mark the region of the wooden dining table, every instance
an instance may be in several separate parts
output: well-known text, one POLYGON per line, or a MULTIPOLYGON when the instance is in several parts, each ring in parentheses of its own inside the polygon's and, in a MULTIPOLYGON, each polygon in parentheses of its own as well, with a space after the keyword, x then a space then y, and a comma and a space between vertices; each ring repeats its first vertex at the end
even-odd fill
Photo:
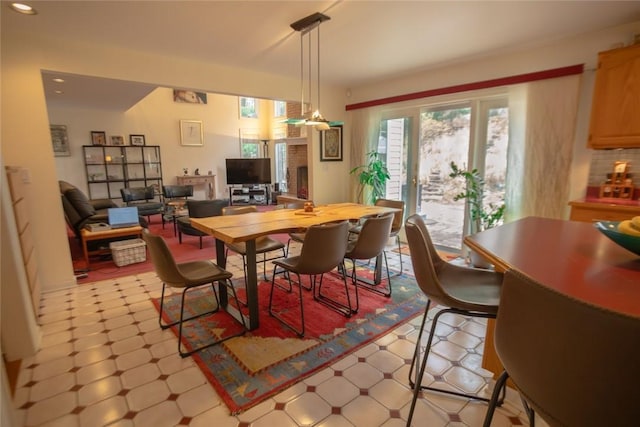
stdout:
MULTIPOLYGON (((226 268, 225 243, 246 242, 246 284, 248 315, 248 326, 250 330, 258 328, 259 324, 257 267, 256 262, 256 238, 272 234, 295 232, 301 232, 313 225, 329 223, 342 220, 356 221, 362 218, 387 213, 394 213, 400 209, 377 206, 364 205, 353 203, 337 203, 328 205, 316 206, 313 212, 306 212, 302 209, 276 209, 269 211, 243 214, 190 219, 191 225, 195 228, 214 237, 216 241, 216 262, 221 268, 226 268)), ((239 319, 242 314, 228 303, 226 288, 220 286, 220 295, 221 305, 230 313, 239 319)))
MULTIPOLYGON (((518 270, 543 285, 579 300, 614 311, 640 317, 640 257, 619 246, 597 230, 591 223, 534 217, 527 217, 467 237, 463 240, 467 246, 493 264, 497 271, 518 270)), ((489 320, 487 328, 482 366, 497 375, 501 374, 502 366, 495 352, 493 340, 494 320, 489 320)))

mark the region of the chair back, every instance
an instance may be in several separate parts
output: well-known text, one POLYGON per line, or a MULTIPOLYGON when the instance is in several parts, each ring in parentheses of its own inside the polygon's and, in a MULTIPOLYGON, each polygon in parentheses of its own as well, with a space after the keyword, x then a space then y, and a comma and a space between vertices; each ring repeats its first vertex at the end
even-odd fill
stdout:
POLYGON ((300 274, 320 274, 331 271, 343 261, 348 242, 349 226, 348 221, 341 221, 333 223, 314 225, 307 229, 296 269, 300 274))
POLYGON ((627 426, 638 425, 637 397, 640 380, 640 364, 638 360, 638 344, 640 337, 640 318, 618 313, 577 300, 549 288, 512 269, 505 274, 495 331, 495 345, 497 353, 509 375, 523 396, 538 414, 551 426, 627 426))
POLYGON ((229 201, 226 199, 215 199, 213 200, 187 200, 186 205, 189 213, 189 217, 194 218, 200 218, 218 216, 222 215, 222 210, 229 205, 229 201))
POLYGON ((439 256, 435 247, 433 244, 423 218, 419 214, 414 214, 408 218, 405 224, 405 230, 411 258, 417 283, 425 295, 435 301, 447 305, 451 305, 449 295, 443 288, 438 278, 438 274, 448 263, 439 256))
POLYGON ((306 200, 308 201, 303 201, 289 202, 285 203, 284 206, 285 209, 300 209, 304 208, 305 203, 309 202, 314 203, 310 200, 306 200))
POLYGON ((146 243, 152 263, 159 278, 166 284, 173 287, 185 287, 185 281, 176 264, 175 260, 162 236, 153 234, 147 229, 143 229, 142 234, 143 239, 146 243))
POLYGON ((163 185, 163 196, 168 199, 184 198, 193 197, 193 185, 163 185))
POLYGON ((389 240, 394 215, 390 213, 374 217, 370 217, 365 220, 359 233, 356 241, 351 243, 348 247, 346 257, 352 259, 372 259, 382 253, 389 240))
POLYGON ((131 202, 140 201, 153 200, 155 197, 155 190, 153 186, 148 186, 146 187, 120 188, 120 190, 123 201, 128 204, 131 202))
POLYGON ((392 223, 391 232, 393 234, 397 234, 402 227, 404 216, 405 205, 404 201, 400 200, 382 199, 378 199, 375 203, 376 206, 395 208, 400 209, 400 211, 394 213, 394 218, 392 223))
POLYGON ((257 212, 257 209, 255 205, 248 205, 244 206, 228 206, 223 208, 222 211, 222 215, 233 215, 250 213, 257 212))

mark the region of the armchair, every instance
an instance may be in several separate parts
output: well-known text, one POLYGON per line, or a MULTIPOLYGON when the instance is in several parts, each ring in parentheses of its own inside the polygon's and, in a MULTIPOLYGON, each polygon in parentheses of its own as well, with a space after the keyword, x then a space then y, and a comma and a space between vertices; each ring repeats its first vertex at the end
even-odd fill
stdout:
MULTIPOLYGON (((113 200, 107 199, 103 199, 89 200, 83 192, 73 185, 64 181, 59 181, 59 185, 61 196, 61 200, 64 212, 66 222, 77 237, 80 237, 80 231, 87 223, 108 222, 107 210, 118 206, 113 200)), ((147 223, 145 219, 141 217, 139 222, 143 227, 147 227, 147 223)))
POLYGON ((126 205, 126 206, 137 207, 140 216, 145 216, 150 219, 150 215, 161 214, 164 212, 164 203, 155 200, 155 190, 153 186, 146 186, 148 187, 122 188, 120 190, 123 201, 126 205))

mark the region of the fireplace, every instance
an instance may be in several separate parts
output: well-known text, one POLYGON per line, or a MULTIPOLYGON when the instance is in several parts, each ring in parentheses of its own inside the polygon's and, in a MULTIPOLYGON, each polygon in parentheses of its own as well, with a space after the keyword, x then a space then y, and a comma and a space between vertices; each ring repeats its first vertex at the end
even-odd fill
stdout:
POLYGON ((298 166, 297 169, 297 188, 296 197, 303 199, 308 199, 308 167, 306 166, 298 166))

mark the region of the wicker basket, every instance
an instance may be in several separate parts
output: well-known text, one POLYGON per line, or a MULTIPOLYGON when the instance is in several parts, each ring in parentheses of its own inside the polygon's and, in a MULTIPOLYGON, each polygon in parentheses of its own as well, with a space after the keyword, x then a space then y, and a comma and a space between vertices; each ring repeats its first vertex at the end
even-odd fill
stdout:
POLYGON ((112 253, 112 257, 117 267, 119 267, 135 263, 138 263, 146 261, 146 243, 141 239, 132 239, 128 240, 124 240, 110 243, 110 248, 112 253))

